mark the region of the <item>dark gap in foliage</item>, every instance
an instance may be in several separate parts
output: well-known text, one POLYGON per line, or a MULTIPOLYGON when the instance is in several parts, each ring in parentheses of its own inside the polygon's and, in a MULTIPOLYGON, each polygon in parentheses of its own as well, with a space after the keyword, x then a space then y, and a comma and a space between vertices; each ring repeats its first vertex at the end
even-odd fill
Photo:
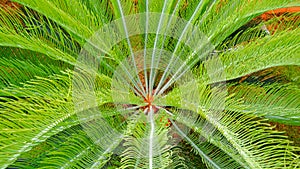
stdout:
POLYGON ((263 86, 269 85, 273 83, 277 83, 286 84, 295 81, 300 85, 300 79, 297 79, 297 72, 299 72, 300 71, 300 67, 298 66, 293 66, 289 65, 291 66, 280 66, 268 68, 260 71, 249 74, 245 76, 227 81, 229 83, 236 83, 237 85, 240 83, 244 83, 255 84, 259 83, 263 86))
MULTIPOLYGON (((272 125, 275 126, 274 130, 282 131, 286 133, 284 134, 289 137, 290 140, 294 142, 293 145, 298 146, 300 145, 300 126, 294 126, 283 124, 282 124, 275 122, 268 122, 272 125)), ((300 156, 300 151, 295 152, 298 153, 300 156)))

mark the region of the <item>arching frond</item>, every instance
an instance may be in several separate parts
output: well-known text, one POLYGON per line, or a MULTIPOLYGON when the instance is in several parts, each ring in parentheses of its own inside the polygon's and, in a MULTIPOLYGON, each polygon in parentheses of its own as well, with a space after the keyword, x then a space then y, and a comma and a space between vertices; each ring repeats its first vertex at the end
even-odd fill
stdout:
POLYGON ((204 21, 199 23, 199 25, 215 46, 216 46, 236 30, 248 22, 252 19, 266 11, 273 9, 287 7, 294 5, 299 5, 297 1, 281 0, 283 1, 262 1, 258 0, 246 1, 240 0, 233 2, 220 0, 214 5, 212 11, 208 15, 204 21))
POLYGON ((11 85, 20 85, 20 83, 24 83, 27 81, 35 78, 35 76, 44 77, 54 74, 59 74, 61 70, 67 69, 69 66, 62 62, 56 61, 49 59, 44 56, 37 53, 20 49, 12 48, 1 48, 0 64, 2 68, 0 71, 1 76, 0 88, 4 88, 11 85))
POLYGON ((0 32, 0 42, 1 46, 7 46, 30 50, 43 54, 56 60, 61 60, 67 63, 74 64, 76 60, 78 53, 78 44, 62 29, 55 23, 52 22, 48 19, 41 15, 35 13, 26 8, 24 12, 18 10, 14 11, 14 15, 11 15, 1 8, 0 9, 0 21, 1 25, 0 32))
POLYGON ((58 168, 70 168, 74 167, 76 168, 85 166, 87 168, 95 168, 99 167, 104 166, 109 159, 112 154, 111 151, 120 144, 120 140, 115 140, 111 145, 111 150, 106 150, 101 149, 95 142, 90 139, 82 129, 83 128, 79 125, 64 130, 58 134, 47 139, 45 143, 46 145, 40 144, 43 146, 37 145, 39 146, 34 147, 32 151, 21 156, 19 159, 23 159, 23 163, 18 163, 18 161, 10 167, 26 167, 47 168, 51 167, 58 168), (34 160, 39 158, 39 161, 34 160), (32 158, 33 155, 36 158, 32 158))
POLYGON ((252 112, 258 116, 267 118, 273 121, 282 123, 287 124, 299 126, 300 124, 300 102, 299 98, 300 98, 299 94, 300 90, 296 86, 292 85, 275 85, 261 86, 253 84, 252 85, 248 84, 241 84, 241 85, 230 87, 230 91, 235 94, 234 95, 231 101, 233 102, 237 102, 237 100, 240 100, 240 104, 232 105, 234 106, 227 108, 235 111, 246 112, 252 112))
POLYGON ((193 112, 188 110, 180 110, 173 113, 176 115, 174 119, 178 123, 184 124, 190 128, 190 129, 199 134, 189 134, 185 136, 189 138, 189 141, 194 144, 193 148, 197 154, 201 151, 209 157, 214 156, 214 153, 211 154, 209 149, 212 147, 219 147, 215 148, 216 152, 215 157, 208 160, 204 160, 208 163, 212 163, 209 165, 215 165, 215 167, 228 167, 241 166, 238 168, 249 168, 249 166, 245 160, 245 159, 241 158, 238 152, 218 130, 211 124, 193 112), (203 145, 207 145, 207 147, 201 147, 201 143, 203 145), (226 162, 231 161, 231 165, 226 162), (236 162, 232 162, 233 159, 236 162), (221 153, 222 155, 217 156, 221 153), (216 160, 213 159, 216 158, 216 160))
MULTIPOLYGON (((43 136, 60 122, 72 115, 71 107, 65 99, 69 99, 67 93, 69 83, 57 80, 60 78, 53 78, 48 80, 41 78, 40 80, 34 81, 23 88, 14 89, 11 91, 7 90, 1 92, 15 98, 2 98, 1 107, 1 158, 6 160, 1 162, 1 166, 5 167, 15 161, 20 154, 31 149, 35 145, 43 140, 43 136), (40 89, 33 85, 38 81, 40 84, 40 89), (46 112, 41 114, 44 110, 48 110, 46 112), (22 99, 19 95, 24 96, 22 99), (50 91, 48 87, 52 88, 50 91), (5 154, 9 152, 10 155, 5 154)), ((65 81, 68 77, 64 77, 65 81)))
MULTIPOLYGON (((80 38, 84 41, 90 38, 90 37, 94 32, 96 30, 100 27, 105 23, 105 17, 103 17, 102 13, 98 13, 92 12, 90 8, 89 8, 80 1, 75 0, 53 1, 44 0, 42 1, 18 0, 15 1, 34 10, 42 14, 48 18, 54 21, 63 27, 74 35, 80 38)), ((105 8, 101 11, 101 12, 105 12, 105 8)))
MULTIPOLYGON (((297 148, 289 146, 290 142, 285 140, 285 136, 277 132, 272 130, 272 127, 263 121, 256 120, 255 118, 247 115, 243 115, 238 113, 228 112, 221 112, 225 114, 223 114, 221 119, 209 117, 212 121, 212 126, 216 126, 216 128, 213 127, 207 128, 207 126, 200 125, 194 122, 196 127, 203 127, 198 129, 203 137, 213 144, 221 149, 227 149, 225 152, 237 161, 235 158, 242 158, 245 162, 243 167, 248 168, 247 165, 251 168, 255 166, 262 168, 281 168, 290 166, 293 161, 297 158, 296 154, 291 153, 291 151, 297 151, 297 148), (219 131, 222 137, 226 138, 226 142, 221 141, 224 139, 217 139, 219 131), (274 162, 275 156, 277 160, 282 160, 280 163, 274 162), (227 144, 228 147, 219 147, 219 145, 223 146, 227 144), (232 154, 230 153, 237 153, 240 155, 232 154), (211 129, 219 130, 217 132, 211 129), (264 153, 259 152, 264 150, 264 153), (219 144, 218 143, 218 142, 224 142, 219 144), (255 132, 249 132, 251 131, 257 131, 255 132)), ((190 122, 183 119, 178 119, 186 124, 190 122)), ((225 160, 223 155, 223 161, 225 160)), ((241 166, 244 163, 240 163, 241 166)))
MULTIPOLYGON (((201 135, 214 145, 226 152, 229 156, 237 161, 242 157, 246 164, 248 164, 250 168, 254 165, 263 168, 275 167, 276 161, 268 163, 267 162, 261 163, 261 161, 270 161, 268 156, 281 157, 277 159, 282 159, 281 166, 278 164, 277 168, 289 166, 290 164, 297 156, 290 152, 298 150, 289 146, 290 142, 286 142, 283 135, 275 132, 264 120, 259 120, 258 116, 254 116, 255 113, 262 116, 268 114, 262 106, 268 107, 269 114, 278 114, 280 117, 280 112, 285 113, 290 113, 289 109, 281 108, 281 111, 274 112, 272 106, 278 106, 278 109, 286 103, 290 106, 294 105, 299 106, 298 101, 292 102, 286 98, 282 98, 285 102, 280 103, 279 97, 289 96, 290 94, 283 95, 284 90, 280 92, 274 88, 274 93, 272 91, 266 96, 261 95, 261 99, 272 99, 271 94, 274 94, 274 101, 278 101, 278 104, 270 104, 270 102, 266 100, 259 100, 260 96, 253 98, 254 92, 249 91, 249 97, 244 97, 237 93, 237 99, 232 101, 231 97, 227 98, 214 96, 212 93, 207 86, 199 86, 198 91, 200 93, 199 102, 193 102, 190 100, 178 100, 178 96, 181 96, 173 93, 172 97, 177 97, 177 99, 172 98, 169 102, 167 98, 166 103, 170 103, 171 106, 181 107, 190 111, 199 111, 199 113, 206 122, 202 121, 197 122, 197 116, 192 113, 179 115, 178 113, 176 120, 190 127, 200 131, 201 135), (214 99, 227 99, 224 103, 224 110, 229 109, 240 112, 218 111, 221 107, 215 106, 221 103, 214 99), (266 151, 266 149, 273 149, 268 153, 270 154, 263 157, 258 151, 266 151), (252 103, 244 104, 241 102, 242 98, 247 99, 244 103, 246 103, 252 99, 252 103), (247 109, 247 106, 251 105, 253 102, 253 107, 247 109), (223 137, 225 142, 221 141, 220 136, 223 137), (233 108, 238 105, 239 109, 235 109, 233 108), (275 143, 278 147, 273 147, 275 143), (276 98, 276 93, 277 91, 278 97, 276 98), (218 133, 214 131, 218 129, 218 133), (239 156, 235 154, 239 152, 239 156), (214 107, 214 102, 217 103, 214 107), (255 130, 257 132, 250 132, 255 130), (228 143, 229 147, 226 146, 228 143)), ((195 88, 189 88, 188 94, 196 92, 195 88)), ((293 115, 289 117, 294 117, 298 115, 299 111, 295 110, 293 115)), ((188 141, 191 142, 193 141, 187 136, 185 136, 188 141)), ((294 121, 291 118, 291 122, 296 122, 297 117, 294 121)), ((187 91, 184 87, 182 91, 187 91)), ((244 164, 241 160, 239 164, 244 164)), ((243 94, 248 93, 244 91, 243 94)), ((190 96, 189 98, 194 98, 190 96)))
POLYGON ((227 80, 233 79, 239 77, 244 76, 250 73, 272 67, 276 66, 293 65, 299 65, 300 61, 299 50, 299 46, 300 42, 298 37, 300 34, 299 28, 294 30, 285 32, 272 36, 268 36, 252 42, 244 46, 239 46, 235 49, 227 52, 220 56, 220 58, 223 62, 226 73, 227 80), (290 34, 295 34, 295 36, 291 36, 290 34))
POLYGON ((165 168, 170 165, 171 161, 170 157, 171 155, 170 149, 172 148, 172 141, 168 135, 169 129, 161 124, 167 119, 161 116, 155 117, 149 114, 148 117, 141 117, 144 118, 149 118, 148 123, 142 123, 138 121, 132 129, 130 135, 126 136, 124 145, 125 149, 122 154, 122 168, 165 168))
POLYGON ((12 87, 0 90, 6 97, 1 97, 1 130, 2 128, 1 137, 1 155, 3 159, 8 158, 0 164, 4 167, 15 161, 18 156, 25 152, 30 150, 34 146, 44 141, 49 137, 64 129, 68 128, 66 125, 65 121, 76 113, 74 110, 71 100, 71 74, 58 75, 47 78, 43 78, 41 77, 26 84, 22 87, 12 87), (9 151, 11 155, 4 154, 2 153, 9 151), (64 125, 60 125, 60 123, 65 123, 64 125), (14 114, 10 113, 14 111, 14 114), (45 111, 45 113, 40 113, 45 111))

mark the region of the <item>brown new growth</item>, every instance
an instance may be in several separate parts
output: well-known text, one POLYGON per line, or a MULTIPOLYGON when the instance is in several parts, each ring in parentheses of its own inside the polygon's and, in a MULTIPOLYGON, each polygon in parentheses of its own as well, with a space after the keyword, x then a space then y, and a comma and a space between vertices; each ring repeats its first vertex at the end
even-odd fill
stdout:
POLYGON ((142 107, 143 110, 147 110, 146 113, 147 115, 149 111, 150 113, 151 108, 154 113, 155 113, 160 109, 158 108, 154 105, 153 106, 154 98, 153 93, 155 92, 155 89, 152 93, 152 94, 148 94, 146 95, 148 96, 144 97, 144 101, 146 104, 146 106, 142 107))

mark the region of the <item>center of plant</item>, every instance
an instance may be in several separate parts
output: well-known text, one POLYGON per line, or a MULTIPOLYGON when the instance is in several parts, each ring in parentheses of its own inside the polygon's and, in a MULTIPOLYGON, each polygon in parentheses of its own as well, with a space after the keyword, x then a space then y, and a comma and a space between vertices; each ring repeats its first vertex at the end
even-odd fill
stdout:
POLYGON ((147 114, 152 110, 155 114, 159 109, 157 106, 153 105, 154 97, 155 96, 151 95, 147 94, 147 95, 144 100, 147 105, 142 108, 144 110, 145 114, 147 114))
POLYGON ((160 110, 165 110, 167 106, 163 101, 166 96, 175 88, 187 81, 193 76, 187 76, 183 64, 180 59, 171 52, 164 50, 157 49, 155 50, 143 50, 135 51, 133 55, 130 55, 119 64, 114 73, 112 89, 113 102, 124 105, 120 108, 130 112, 142 112, 147 115, 151 112, 155 114, 160 110), (171 62, 169 58, 173 58, 171 62))
POLYGON ((154 99, 155 98, 151 95, 147 94, 146 98, 144 100, 147 104, 147 106, 151 106, 154 99))

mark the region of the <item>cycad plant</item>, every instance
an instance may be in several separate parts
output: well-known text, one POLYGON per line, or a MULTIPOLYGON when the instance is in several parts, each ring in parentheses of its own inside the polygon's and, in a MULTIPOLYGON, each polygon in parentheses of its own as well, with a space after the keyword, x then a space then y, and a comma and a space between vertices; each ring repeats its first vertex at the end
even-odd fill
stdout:
POLYGON ((299 145, 293 143, 284 132, 276 130, 274 123, 295 126, 300 126, 300 44, 299 13, 290 14, 284 17, 295 18, 285 22, 278 17, 264 22, 256 18, 263 13, 274 9, 300 5, 298 0, 16 0, 8 5, 1 4, 0 27, 0 151, 0 168, 218 168, 223 169, 246 168, 265 169, 300 168, 299 145), (278 28, 270 29, 275 22, 278 28))

